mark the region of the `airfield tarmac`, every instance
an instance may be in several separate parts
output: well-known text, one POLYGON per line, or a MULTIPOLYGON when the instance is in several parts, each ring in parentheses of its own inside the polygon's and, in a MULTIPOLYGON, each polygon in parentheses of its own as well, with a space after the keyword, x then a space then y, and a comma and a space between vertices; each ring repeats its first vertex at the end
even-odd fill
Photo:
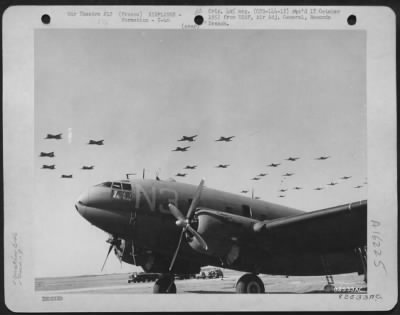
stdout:
MULTIPOLYGON (((36 292, 44 294, 132 294, 138 293, 143 294, 151 294, 153 289, 153 282, 137 283, 128 283, 128 273, 121 274, 91 275, 68 277, 35 278, 35 288, 36 292)), ((259 275, 264 283, 266 293, 272 294, 279 293, 326 293, 323 288, 327 283, 324 276, 303 277, 295 276, 291 277, 279 276, 259 275)), ((235 293, 235 286, 237 279, 243 274, 229 270, 223 270, 224 274, 224 278, 212 279, 198 279, 176 280, 177 293, 191 294, 212 293, 235 293)), ((334 275, 335 286, 338 288, 360 288, 362 293, 366 292, 366 285, 364 281, 364 275, 351 274, 339 275, 334 275)))

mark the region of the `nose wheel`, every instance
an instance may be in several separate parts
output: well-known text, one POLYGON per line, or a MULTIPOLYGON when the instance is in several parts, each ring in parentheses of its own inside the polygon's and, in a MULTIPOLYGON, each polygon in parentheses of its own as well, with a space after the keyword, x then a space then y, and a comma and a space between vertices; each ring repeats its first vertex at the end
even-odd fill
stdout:
POLYGON ((153 287, 153 293, 176 293, 176 286, 174 282, 174 275, 170 274, 163 274, 155 283, 153 287))
POLYGON ((265 288, 263 283, 259 277, 257 275, 249 273, 244 275, 240 277, 236 284, 236 293, 265 293, 265 288))

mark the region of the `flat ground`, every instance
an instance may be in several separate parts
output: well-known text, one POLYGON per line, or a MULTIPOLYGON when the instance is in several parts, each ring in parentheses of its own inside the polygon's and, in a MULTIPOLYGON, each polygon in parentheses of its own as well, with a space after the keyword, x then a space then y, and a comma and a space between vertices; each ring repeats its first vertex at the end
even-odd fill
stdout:
MULTIPOLYGON (((121 294, 144 293, 152 293, 153 286, 153 282, 139 283, 127 283, 129 274, 123 274, 89 275, 85 276, 38 278, 35 279, 35 290, 39 293, 45 293, 74 294, 78 293, 89 294, 93 293, 98 294, 121 294)), ((324 276, 302 277, 295 276, 291 277, 260 275, 260 277, 264 282, 266 293, 322 293, 327 282, 324 276)), ((176 280, 177 293, 235 293, 235 283, 242 273, 229 270, 223 270, 224 274, 224 279, 198 279, 176 280)), ((366 285, 364 281, 364 276, 353 273, 342 275, 335 275, 334 278, 336 288, 347 288, 352 291, 355 288, 361 288, 362 292, 366 292, 366 285)))

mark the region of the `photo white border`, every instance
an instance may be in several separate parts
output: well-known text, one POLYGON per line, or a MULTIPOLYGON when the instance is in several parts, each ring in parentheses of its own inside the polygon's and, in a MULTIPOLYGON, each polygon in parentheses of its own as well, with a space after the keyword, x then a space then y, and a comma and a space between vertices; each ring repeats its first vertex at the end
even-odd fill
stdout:
MULTIPOLYGON (((212 27, 205 24, 192 31, 207 29, 252 29, 363 30, 367 32, 367 65, 368 193, 368 296, 375 295, 381 297, 368 300, 353 298, 339 298, 339 294, 299 294, 229 295, 216 294, 196 295, 152 295, 146 294, 100 295, 65 294, 62 301, 42 301, 42 293, 34 291, 34 254, 31 249, 33 233, 33 213, 32 208, 34 180, 34 29, 90 28, 131 29, 137 28, 154 29, 182 29, 182 25, 195 26, 193 19, 196 14, 206 14, 210 8, 232 8, 252 10, 263 6, 155 6, 75 6, 76 10, 114 12, 113 17, 73 17, 66 15, 74 6, 17 6, 8 8, 3 14, 3 137, 4 179, 4 273, 5 301, 8 308, 16 312, 132 311, 332 311, 390 310, 397 302, 397 224, 396 81, 395 14, 389 7, 353 7, 283 6, 287 8, 309 8, 339 10, 339 14, 333 14, 329 20, 255 20, 251 21, 241 20, 231 21, 229 26, 212 27), (122 23, 117 12, 124 11, 176 11, 178 16, 167 23, 122 23), (371 219, 380 222, 379 231, 383 241, 378 248, 373 244, 371 219), (347 23, 347 17, 352 14, 357 15, 357 24, 350 27, 347 23), (51 25, 44 25, 41 21, 42 14, 51 15, 51 25), (387 273, 379 266, 378 259, 385 263, 387 273), (374 249, 380 249, 382 255, 374 254, 374 249), (21 263, 21 269, 15 263, 21 263)), ((284 8, 268 6, 263 8, 284 8)))

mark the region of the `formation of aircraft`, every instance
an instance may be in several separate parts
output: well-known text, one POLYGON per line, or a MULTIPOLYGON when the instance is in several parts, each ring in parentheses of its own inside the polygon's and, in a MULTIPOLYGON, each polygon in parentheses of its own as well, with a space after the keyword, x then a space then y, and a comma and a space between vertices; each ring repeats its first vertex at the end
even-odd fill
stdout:
POLYGON ((44 138, 46 139, 54 139, 58 140, 62 139, 62 133, 58 134, 54 134, 56 135, 50 134, 46 134, 48 135, 44 138))
POLYGON ((154 283, 153 293, 176 293, 174 274, 185 274, 198 273, 202 266, 211 265, 246 272, 236 283, 236 291, 240 293, 262 293, 266 290, 258 274, 294 276, 312 276, 323 275, 330 276, 336 274, 355 272, 362 274, 366 272, 366 257, 367 201, 356 202, 311 212, 306 212, 272 203, 205 187, 203 179, 198 186, 170 181, 142 179, 105 182, 88 188, 77 200, 75 207, 79 214, 92 224, 109 234, 109 247, 104 265, 112 250, 121 261, 141 267, 147 272, 157 272, 163 275, 154 283))
POLYGON ((42 169, 49 169, 54 170, 55 169, 55 165, 54 164, 52 165, 42 165, 42 169))
POLYGON ((196 135, 192 136, 182 136, 182 138, 177 141, 186 141, 191 142, 195 141, 195 138, 199 135, 196 135))
POLYGON ((171 151, 176 151, 185 152, 191 147, 189 146, 185 146, 187 147, 175 147, 177 148, 171 151))
POLYGON ((104 140, 89 140, 88 144, 91 145, 104 145, 104 140))
POLYGON ((54 152, 45 153, 47 152, 41 152, 40 155, 40 157, 52 157, 56 156, 54 154, 54 152))

